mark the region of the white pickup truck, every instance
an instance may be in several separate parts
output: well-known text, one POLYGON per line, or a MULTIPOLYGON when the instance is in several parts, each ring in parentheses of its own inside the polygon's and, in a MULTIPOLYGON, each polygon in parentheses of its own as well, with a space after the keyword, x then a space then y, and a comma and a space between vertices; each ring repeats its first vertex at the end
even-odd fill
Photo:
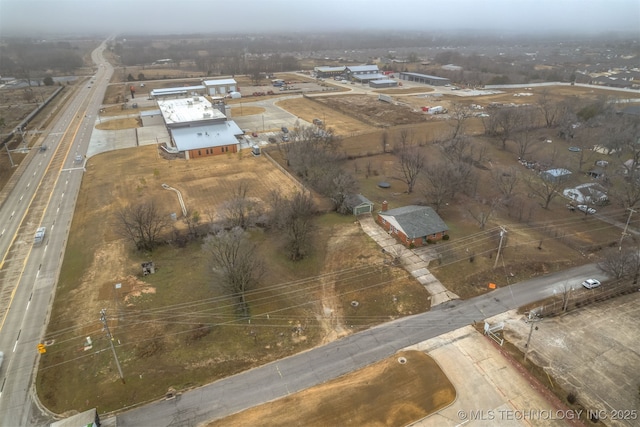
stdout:
POLYGON ((39 227, 36 232, 34 238, 34 244, 36 245, 41 244, 44 240, 44 239, 46 232, 46 227, 39 227))

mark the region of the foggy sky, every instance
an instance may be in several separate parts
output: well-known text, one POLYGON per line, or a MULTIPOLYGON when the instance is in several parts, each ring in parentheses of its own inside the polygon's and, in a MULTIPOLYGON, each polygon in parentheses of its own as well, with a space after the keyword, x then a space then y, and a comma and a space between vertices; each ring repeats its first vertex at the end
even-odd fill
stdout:
POLYGON ((180 34, 225 32, 242 33, 354 30, 420 30, 427 31, 469 29, 517 32, 554 33, 565 32, 590 34, 617 31, 640 33, 640 0, 152 0, 0 0, 0 36, 17 34, 35 37, 47 34, 106 34, 121 33, 180 34))

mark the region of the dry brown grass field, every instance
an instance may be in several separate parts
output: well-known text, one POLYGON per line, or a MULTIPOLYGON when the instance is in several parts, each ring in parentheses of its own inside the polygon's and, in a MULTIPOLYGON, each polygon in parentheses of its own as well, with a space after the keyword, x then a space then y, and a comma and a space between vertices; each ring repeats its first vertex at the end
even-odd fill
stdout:
POLYGON ((456 390, 434 360, 424 353, 417 351, 400 352, 395 356, 326 383, 208 424, 207 427, 230 426, 269 426, 298 425, 323 427, 328 426, 397 426, 408 425, 442 409, 455 400, 456 390), (404 358, 405 363, 399 363, 400 358, 404 358))
MULTIPOLYGON (((249 183, 249 196, 263 206, 271 189, 291 195, 298 187, 266 159, 245 153, 193 160, 166 160, 151 146, 100 154, 89 160, 71 231, 47 337, 51 341, 37 380, 40 398, 53 411, 98 407, 114 411, 136 402, 159 398, 170 388, 185 390, 372 326, 365 320, 371 316, 399 317, 429 309, 426 291, 402 269, 384 267, 379 249, 362 231, 352 217, 327 214, 316 217, 309 257, 296 265, 288 261, 281 237, 258 229, 250 234, 270 266, 262 287, 249 296, 253 327, 236 319, 230 304, 211 283, 210 270, 198 243, 165 245, 152 254, 136 253, 114 230, 113 215, 125 205, 141 200, 153 200, 162 212, 181 212, 175 193, 162 189, 163 182, 181 191, 189 211, 215 217, 240 183, 249 183), (117 372, 107 353, 85 353, 81 347, 86 336, 93 336, 95 349, 107 348, 97 314, 105 306, 111 314, 128 385, 118 386, 117 372), (142 278, 139 263, 152 259, 156 262, 158 273, 142 278), (146 311, 175 316, 176 322, 162 322, 159 317, 146 318, 146 311), (355 294, 364 310, 355 316, 348 311, 355 294), (94 383, 79 380, 89 372, 94 372, 94 383), (318 280, 318 276, 330 274, 330 279, 318 280), (265 316, 274 311, 283 313, 278 316, 265 316), (371 289, 362 291, 365 282, 371 289)), ((531 198, 517 208, 499 208, 483 229, 474 217, 494 195, 491 169, 518 165, 513 144, 503 150, 482 135, 483 127, 480 119, 471 119, 466 130, 477 145, 488 147, 474 192, 462 194, 439 212, 450 228, 451 240, 432 246, 439 256, 429 267, 445 285, 464 298, 486 292, 489 281, 502 285, 596 259, 599 248, 618 238, 620 230, 593 217, 570 213, 559 198, 546 210, 531 198), (494 266, 499 226, 506 227, 509 236, 500 263, 494 266)), ((300 98, 280 101, 277 105, 308 121, 320 118, 339 135, 348 158, 344 167, 354 172, 362 192, 379 207, 384 199, 393 207, 426 202, 421 186, 408 195, 395 156, 382 150, 383 137, 391 147, 406 130, 432 160, 441 156, 438 144, 452 129, 444 118, 419 116, 401 125, 391 119, 404 117, 410 106, 389 112, 387 104, 360 97, 340 96, 317 100, 300 98), (390 189, 379 188, 379 181, 390 182, 390 189), (360 120, 359 114, 379 119, 360 120)), ((540 145, 534 157, 556 156, 556 160, 575 167, 577 160, 562 141, 540 145)), ((475 103, 512 102, 513 92, 474 99, 475 103)), ((395 411, 380 406, 380 412, 361 421, 374 424, 395 411)), ((242 105, 242 114, 260 114, 256 108, 242 105)), ((116 96, 123 86, 114 84, 107 98, 116 96)), ((184 233, 185 225, 178 220, 174 237, 184 233)), ((548 130, 540 129, 535 137, 548 137, 548 130)), ((116 120, 122 126, 133 126, 138 123, 116 120)), ((618 216, 613 205, 602 210, 618 216)), ((443 102, 460 102, 458 98, 446 97, 443 102)), ((310 400, 329 398, 319 394, 310 400)))

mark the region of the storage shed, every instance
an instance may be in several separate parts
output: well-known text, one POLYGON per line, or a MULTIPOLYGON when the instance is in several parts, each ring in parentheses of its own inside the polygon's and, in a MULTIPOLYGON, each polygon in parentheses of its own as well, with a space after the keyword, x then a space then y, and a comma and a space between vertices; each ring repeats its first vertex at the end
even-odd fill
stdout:
POLYGON ((346 206, 355 216, 368 213, 372 213, 374 204, 364 196, 361 194, 354 194, 348 196, 345 201, 346 206))

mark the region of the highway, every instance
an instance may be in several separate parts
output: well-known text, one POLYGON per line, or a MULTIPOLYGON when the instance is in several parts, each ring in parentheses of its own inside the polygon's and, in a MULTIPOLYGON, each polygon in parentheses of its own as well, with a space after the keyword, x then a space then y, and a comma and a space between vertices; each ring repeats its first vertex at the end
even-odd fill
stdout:
POLYGON ((66 243, 84 170, 83 166, 95 119, 113 70, 101 54, 107 45, 105 40, 91 55, 98 67, 92 83, 82 83, 73 93, 65 94, 68 98, 44 136, 45 151, 32 150, 16 172, 17 179, 1 202, 0 213, 0 277, 2 285, 0 292, 0 350, 5 353, 4 363, 0 371, 0 424, 6 426, 45 425, 49 417, 35 405, 35 374, 39 356, 37 346, 44 334, 64 253, 66 243), (42 225, 48 229, 41 245, 33 245, 33 237, 36 229, 42 225))

